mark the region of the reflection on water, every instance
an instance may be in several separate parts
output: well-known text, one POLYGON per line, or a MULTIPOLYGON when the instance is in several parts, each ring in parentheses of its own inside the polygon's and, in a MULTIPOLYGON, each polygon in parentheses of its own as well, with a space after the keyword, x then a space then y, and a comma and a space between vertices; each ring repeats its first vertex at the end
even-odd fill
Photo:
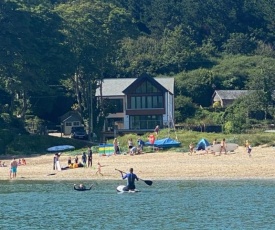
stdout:
MULTIPOLYGON (((275 229, 274 217, 275 209, 275 181, 244 180, 242 181, 154 181, 153 186, 148 186, 144 183, 138 181, 138 188, 143 192, 132 194, 127 193, 121 194, 116 193, 116 187, 122 181, 95 181, 93 190, 81 192, 73 190, 73 183, 81 183, 83 182, 60 181, 0 181, 0 196, 1 200, 0 219, 0 229, 116 229, 191 229, 275 229)), ((85 184, 89 186, 92 182, 86 180, 85 184)))

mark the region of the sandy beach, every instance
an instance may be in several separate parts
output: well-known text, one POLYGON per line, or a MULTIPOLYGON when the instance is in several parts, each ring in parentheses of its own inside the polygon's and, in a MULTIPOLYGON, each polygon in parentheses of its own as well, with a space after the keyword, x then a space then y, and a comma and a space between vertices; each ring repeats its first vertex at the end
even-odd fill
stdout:
MULTIPOLYGON (((206 180, 215 179, 275 179, 275 148, 261 146, 259 147, 254 147, 252 151, 252 157, 249 157, 244 147, 240 147, 234 152, 229 153, 226 155, 222 154, 221 156, 210 154, 202 154, 205 152, 197 152, 190 156, 188 153, 174 152, 162 152, 148 153, 134 156, 124 155, 101 156, 98 154, 93 154, 93 166, 89 168, 84 167, 59 171, 53 170, 53 154, 42 155, 40 156, 26 157, 27 165, 18 166, 17 178, 11 180, 88 180, 121 179, 119 172, 115 170, 116 168, 124 171, 128 171, 130 167, 134 167, 134 171, 141 179, 160 180, 181 180, 186 179, 195 180, 202 179, 206 180), (97 162, 101 162, 103 176, 96 175, 97 167, 97 162)), ((9 180, 9 167, 0 167, 0 180, 9 180)), ((61 167, 67 166, 68 155, 64 152, 60 158, 61 167)), ((4 159, 5 163, 9 165, 11 159, 4 159)), ((78 158, 81 159, 81 153, 78 158)))

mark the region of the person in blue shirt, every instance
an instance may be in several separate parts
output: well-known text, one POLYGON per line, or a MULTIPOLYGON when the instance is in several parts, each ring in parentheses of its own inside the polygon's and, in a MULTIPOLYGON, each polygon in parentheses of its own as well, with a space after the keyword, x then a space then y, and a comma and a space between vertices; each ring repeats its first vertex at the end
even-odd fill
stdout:
POLYGON ((136 174, 133 173, 133 168, 130 168, 129 173, 125 173, 125 174, 124 176, 122 171, 121 173, 122 179, 126 179, 127 177, 127 185, 124 189, 124 191, 135 190, 136 186, 135 188, 135 180, 137 180, 138 182, 139 179, 136 174))
POLYGON ((145 143, 142 139, 141 141, 141 138, 138 138, 137 143, 138 143, 138 147, 139 147, 142 152, 143 150, 143 146, 144 148, 145 143))

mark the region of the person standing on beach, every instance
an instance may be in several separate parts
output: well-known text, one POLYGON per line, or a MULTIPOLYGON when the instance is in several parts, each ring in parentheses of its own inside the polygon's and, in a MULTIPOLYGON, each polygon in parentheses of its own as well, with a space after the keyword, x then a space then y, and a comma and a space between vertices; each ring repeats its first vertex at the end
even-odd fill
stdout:
POLYGON ((57 169, 56 168, 56 164, 57 156, 59 154, 55 153, 53 160, 53 170, 57 169))
POLYGON ((87 167, 92 167, 92 153, 93 155, 91 147, 88 147, 88 163, 87 167))
POLYGON ((130 154, 130 151, 134 145, 133 146, 133 142, 132 138, 129 138, 128 141, 128 149, 130 154))
POLYGON ((61 155, 61 153, 55 153, 53 160, 53 170, 57 170, 57 161, 59 164, 59 159, 61 155))
POLYGON ((85 167, 86 166, 87 156, 85 152, 83 152, 82 157, 82 163, 85 167))
POLYGON ((252 148, 250 144, 247 148, 247 152, 249 156, 250 158, 251 156, 251 154, 252 148))
POLYGON ((221 154, 224 149, 225 155, 226 153, 226 143, 225 138, 223 139, 222 140, 220 144, 220 156, 221 154))
POLYGON ((159 127, 159 125, 157 125, 154 130, 156 136, 157 138, 160 130, 159 127))
POLYGON ((119 149, 118 142, 117 138, 114 138, 113 144, 114 148, 114 155, 120 154, 119 153, 119 149))
POLYGON ((10 180, 12 178, 16 178, 17 172, 18 163, 17 162, 15 158, 14 157, 10 164, 10 180))
POLYGON ((248 143, 248 140, 246 143, 247 154, 248 152, 249 157, 251 157, 252 146, 248 143))

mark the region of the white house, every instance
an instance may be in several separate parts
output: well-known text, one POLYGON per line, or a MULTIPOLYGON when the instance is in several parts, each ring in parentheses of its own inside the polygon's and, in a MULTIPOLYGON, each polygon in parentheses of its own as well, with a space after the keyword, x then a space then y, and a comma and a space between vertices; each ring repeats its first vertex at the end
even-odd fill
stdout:
POLYGON ((116 112, 109 114, 105 121, 104 130, 105 132, 111 131, 115 128, 118 130, 153 130, 157 124, 161 127, 166 127, 173 124, 174 116, 174 78, 170 77, 158 78, 154 78, 146 74, 144 74, 137 78, 105 79, 102 84, 102 89, 98 88, 95 96, 99 99, 102 95, 102 98, 108 98, 116 107, 116 112))

